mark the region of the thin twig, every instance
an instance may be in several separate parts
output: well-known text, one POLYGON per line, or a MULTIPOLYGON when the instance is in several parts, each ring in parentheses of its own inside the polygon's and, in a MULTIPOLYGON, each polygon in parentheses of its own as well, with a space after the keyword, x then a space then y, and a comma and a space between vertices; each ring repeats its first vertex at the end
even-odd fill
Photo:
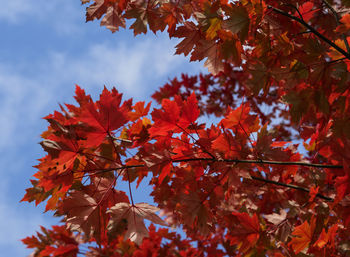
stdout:
POLYGON ((133 141, 128 139, 119 138, 113 137, 113 139, 119 141, 129 143, 133 143, 133 141))
MULTIPOLYGON (((132 192, 131 187, 131 185, 128 168, 126 168, 126 171, 128 179, 129 192, 131 201, 132 202, 132 206, 136 206, 134 204, 132 192)), ((115 137, 113 137, 109 131, 107 133, 111 142, 111 143, 113 146, 116 154, 118 154, 118 151, 115 144, 114 145, 114 141, 113 141, 115 137)), ((118 177, 120 174, 119 172, 118 177)), ((116 161, 118 161, 117 158, 116 161)), ((120 160, 119 161, 120 163, 120 160)))
POLYGON ((200 144, 193 136, 184 129, 178 125, 176 123, 176 126, 182 130, 185 134, 192 138, 193 141, 194 139, 194 143, 199 145, 202 149, 203 147, 202 151, 206 153, 213 158, 215 158, 215 156, 205 149, 205 147, 200 144))
POLYGON ((136 206, 134 204, 133 196, 132 194, 131 185, 130 178, 128 169, 126 169, 127 176, 128 180, 128 185, 130 197, 132 205, 132 206, 136 206))

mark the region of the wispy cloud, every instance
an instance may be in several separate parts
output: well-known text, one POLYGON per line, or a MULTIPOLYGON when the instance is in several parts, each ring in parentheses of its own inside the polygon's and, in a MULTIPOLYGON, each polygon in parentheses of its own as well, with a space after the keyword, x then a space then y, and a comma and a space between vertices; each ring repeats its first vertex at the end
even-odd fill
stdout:
POLYGON ((20 241, 23 238, 31 235, 35 233, 35 231, 39 230, 39 224, 45 226, 49 225, 51 220, 44 216, 39 214, 38 210, 34 210, 29 208, 25 204, 21 204, 11 198, 9 194, 10 190, 9 187, 13 185, 13 181, 8 180, 3 175, 0 183, 0 249, 8 249, 5 253, 11 253, 5 256, 25 256, 32 251, 25 249, 20 241))
POLYGON ((36 143, 38 142, 39 130, 45 123, 39 119, 43 114, 54 98, 55 91, 49 88, 45 88, 40 82, 16 72, 15 67, 7 67, 3 63, 0 67, 0 133, 1 137, 0 144, 0 172, 1 176, 0 185, 0 249, 6 249, 6 256, 24 256, 31 251, 26 250, 20 241, 20 239, 30 235, 39 229, 39 224, 46 225, 50 223, 50 218, 41 214, 43 208, 36 208, 32 205, 19 203, 19 201, 24 194, 25 187, 28 186, 28 181, 33 170, 31 166, 35 164, 35 160, 39 156, 33 152, 38 151, 39 147, 36 143))
POLYGON ((38 116, 51 100, 51 96, 55 95, 36 81, 29 78, 22 77, 21 75, 13 73, 12 69, 6 69, 0 66, 0 97, 1 95, 0 108, 1 112, 0 119, 0 133, 2 137, 0 141, 0 149, 7 149, 17 145, 20 140, 27 137, 31 130, 31 124, 36 123, 38 116))
MULTIPOLYGON (((24 256, 26 252, 19 239, 32 234, 38 229, 39 224, 49 224, 49 215, 43 216, 40 209, 36 208, 32 205, 18 204, 19 199, 23 196, 25 187, 33 170, 31 166, 36 164, 35 160, 43 155, 38 144, 40 134, 45 128, 46 124, 41 118, 57 108, 57 103, 73 102, 72 97, 75 83, 80 85, 93 95, 97 95, 105 84, 109 87, 114 86, 129 97, 135 97, 140 100, 150 96, 154 89, 166 82, 167 78, 178 75, 182 72, 197 72, 201 65, 196 63, 188 64, 188 58, 181 56, 173 56, 175 42, 161 35, 156 39, 149 37, 139 37, 133 41, 122 39, 120 35, 116 35, 116 40, 107 41, 106 37, 95 43, 82 41, 80 48, 64 50, 58 45, 54 45, 50 54, 45 51, 38 53, 38 58, 20 56, 20 62, 9 60, 0 64, 0 172, 2 177, 0 184, 0 247, 6 249, 7 256, 24 256)), ((10 23, 23 23, 30 18, 50 24, 57 32, 68 35, 65 39, 76 45, 75 32, 81 30, 78 23, 83 23, 83 12, 78 16, 79 1, 75 0, 77 4, 73 4, 69 1, 55 0, 17 0, 1 1, 0 20, 10 23)), ((9 49, 10 52, 16 53, 16 49, 9 49)), ((79 35, 79 40, 86 38, 79 35)))
POLYGON ((21 16, 25 15, 26 13, 31 12, 33 7, 32 6, 29 0, 13 0, 9 1, 3 0, 1 1, 0 16, 0 20, 4 20, 11 23, 15 23, 19 22, 21 16))
POLYGON ((87 51, 86 54, 72 58, 68 55, 64 53, 55 52, 51 54, 51 62, 57 75, 68 80, 72 80, 76 83, 89 88, 101 88, 102 85, 115 86, 121 91, 130 96, 139 97, 149 96, 155 88, 161 85, 156 83, 166 83, 166 77, 172 74, 176 75, 176 71, 191 72, 200 70, 199 64, 188 64, 186 59, 182 56, 173 56, 174 48, 174 43, 163 37, 156 41, 147 39, 128 44, 124 43, 119 43, 115 46, 110 43, 103 43, 90 46, 87 51))
POLYGON ((42 22, 56 31, 57 33, 64 34, 80 33, 82 31, 79 27, 80 24, 84 23, 84 7, 80 5, 80 0, 73 1, 51 0, 50 1, 44 0, 1 0, 0 17, 0 21, 10 24, 25 25, 30 21, 38 22, 42 22))
POLYGON ((102 43, 89 46, 86 51, 76 55, 56 51, 51 53, 39 62, 23 61, 21 65, 13 64, 0 64, 0 108, 1 112, 0 119, 1 124, 0 131, 3 138, 0 142, 0 151, 11 146, 17 147, 35 132, 38 128, 38 122, 42 116, 47 114, 57 107, 57 103, 71 101, 74 88, 74 84, 78 84, 94 94, 99 93, 104 85, 110 87, 114 86, 129 97, 134 97, 141 99, 151 95, 156 88, 167 81, 170 76, 179 75, 180 71, 191 72, 200 70, 198 64, 188 64, 185 57, 172 55, 174 44, 164 37, 160 37, 157 41, 146 39, 129 44, 123 43, 114 44, 110 43, 102 43), (25 75, 24 68, 36 65, 30 74, 25 75))

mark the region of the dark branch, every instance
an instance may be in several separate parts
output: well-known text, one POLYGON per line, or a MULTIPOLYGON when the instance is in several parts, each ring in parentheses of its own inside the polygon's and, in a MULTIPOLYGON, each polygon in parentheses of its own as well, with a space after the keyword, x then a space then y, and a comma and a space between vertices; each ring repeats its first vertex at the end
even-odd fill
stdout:
POLYGON ((173 159, 172 162, 176 163, 180 162, 199 161, 207 161, 218 162, 237 163, 241 163, 262 164, 276 165, 291 166, 302 166, 320 168, 328 168, 339 169, 343 169, 343 166, 339 165, 322 164, 318 164, 303 162, 280 161, 260 160, 251 160, 231 159, 224 159, 220 160, 211 158, 188 158, 184 159, 173 159))
MULTIPOLYGON (((322 0, 323 2, 327 7, 333 14, 335 18, 337 25, 338 26, 340 25, 339 18, 339 16, 335 9, 334 9, 330 3, 326 0, 322 0)), ((344 33, 342 33, 341 36, 347 49, 347 52, 350 53, 350 47, 348 42, 344 33)))
MULTIPOLYGON (((243 160, 235 159, 237 160, 225 159, 220 160, 213 158, 187 158, 185 159, 176 159, 170 160, 174 163, 186 162, 199 161, 218 162, 233 163, 237 164, 242 163, 258 164, 281 165, 288 166, 292 165, 299 166, 303 166, 319 168, 326 168, 341 169, 344 167, 340 165, 317 164, 302 162, 286 162, 280 161, 258 160, 243 160)), ((278 182, 262 178, 261 177, 251 176, 253 180, 261 181, 267 183, 273 184, 284 187, 290 188, 301 191, 309 193, 310 191, 309 189, 295 185, 278 182)), ((139 165, 127 165, 120 167, 101 170, 99 173, 106 172, 114 170, 119 170, 133 168, 137 168, 146 167, 146 165, 141 164, 139 165)), ((317 192, 316 197, 323 199, 327 201, 333 201, 333 199, 317 192)), ((94 176, 97 173, 93 173, 94 176)))
MULTIPOLYGON (((261 181, 267 183, 276 185, 280 186, 294 189, 302 191, 309 193, 310 191, 309 189, 302 187, 290 184, 288 184, 280 182, 270 180, 259 177, 253 176, 250 177, 254 180, 261 181)), ((325 196, 317 192, 316 197, 323 199, 327 201, 334 201, 334 199, 325 196)))
POLYGON ((268 8, 279 14, 280 14, 289 18, 296 21, 301 24, 305 27, 322 40, 335 49, 340 53, 350 60, 350 54, 346 51, 337 45, 326 37, 320 33, 318 31, 303 20, 286 12, 285 12, 282 10, 269 5, 268 4, 268 8))

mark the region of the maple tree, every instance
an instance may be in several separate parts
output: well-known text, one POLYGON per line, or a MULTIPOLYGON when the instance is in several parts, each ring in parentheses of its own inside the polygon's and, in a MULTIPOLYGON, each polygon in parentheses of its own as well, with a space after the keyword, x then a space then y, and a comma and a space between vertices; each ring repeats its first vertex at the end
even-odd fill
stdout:
POLYGON ((126 27, 126 20, 132 20, 130 28, 135 34, 164 31, 172 38, 180 38, 180 43, 176 47, 176 54, 190 55, 190 61, 204 60, 209 73, 195 76, 183 75, 170 81, 152 95, 160 105, 152 110, 150 103, 123 100, 121 92, 104 88, 96 102, 77 85, 75 98, 78 105, 67 104, 45 118, 49 123, 48 129, 42 135, 42 147, 47 153, 36 167, 37 171, 22 200, 38 204, 46 200, 46 210, 62 218, 62 226, 44 227, 35 235, 21 240, 34 251, 33 256, 272 256, 348 256, 350 252, 350 81, 350 2, 346 0, 279 1, 261 0, 220 1, 154 0, 81 0, 86 6, 86 21, 101 19, 101 24, 113 32, 126 27), (151 175, 152 196, 157 207, 147 203, 134 203, 130 183, 139 183, 151 175), (216 115, 220 121, 210 126, 197 121, 201 115, 216 115), (118 190, 118 183, 123 180, 129 184, 129 192, 118 190), (184 238, 169 228, 182 228, 186 234, 184 238), (151 221, 147 229, 144 219, 151 221))

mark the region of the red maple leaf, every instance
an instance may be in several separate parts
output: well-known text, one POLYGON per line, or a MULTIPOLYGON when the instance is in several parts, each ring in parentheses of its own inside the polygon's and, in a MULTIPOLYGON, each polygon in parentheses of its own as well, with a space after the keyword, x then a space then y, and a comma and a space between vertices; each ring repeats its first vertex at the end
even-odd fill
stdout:
POLYGON ((255 213, 252 217, 247 213, 243 213, 233 212, 232 214, 237 218, 239 222, 239 226, 235 230, 230 233, 233 237, 231 240, 231 244, 236 244, 239 242, 243 243, 239 246, 240 251, 245 252, 247 251, 255 245, 258 240, 260 236, 260 224, 257 216, 255 213))
POLYGON ((100 145, 107 135, 111 136, 112 132, 122 126, 128 122, 128 113, 131 109, 131 100, 126 101, 121 106, 122 95, 114 88, 110 91, 105 88, 100 96, 100 100, 95 103, 91 101, 85 104, 81 114, 80 115, 80 120, 86 123, 91 129, 87 134, 87 139, 85 145, 87 147, 96 146, 100 145))
POLYGON ((245 134, 248 136, 250 133, 258 131, 260 127, 259 124, 259 120, 257 116, 250 113, 250 108, 248 104, 243 104, 235 110, 231 110, 227 116, 222 121, 223 127, 231 129, 235 131, 240 131, 240 133, 245 134))

